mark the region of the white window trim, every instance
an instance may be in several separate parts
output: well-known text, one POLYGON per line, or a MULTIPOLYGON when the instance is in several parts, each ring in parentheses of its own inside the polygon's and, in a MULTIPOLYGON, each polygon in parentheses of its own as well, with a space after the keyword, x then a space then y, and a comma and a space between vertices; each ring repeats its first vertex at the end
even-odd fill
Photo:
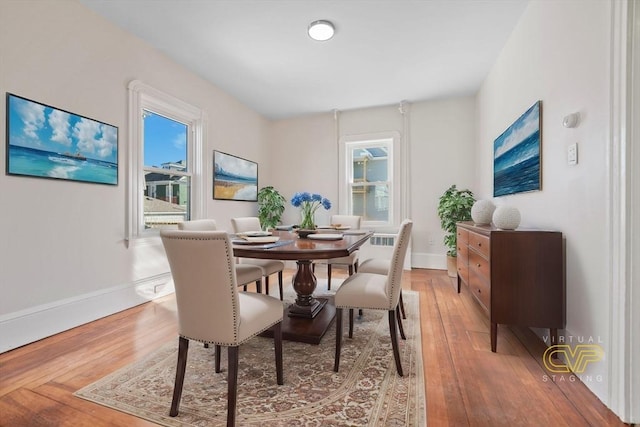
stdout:
POLYGON ((339 198, 341 210, 340 214, 350 214, 351 208, 350 191, 349 193, 351 174, 350 155, 347 154, 352 147, 360 145, 374 145, 382 142, 391 140, 392 149, 389 154, 390 160, 390 173, 392 185, 389 203, 390 203, 389 218, 389 222, 371 221, 362 221, 362 228, 382 229, 399 225, 402 216, 403 204, 403 192, 400 190, 404 187, 403 179, 404 175, 401 172, 403 159, 401 155, 401 137, 399 132, 391 131, 377 133, 353 135, 346 135, 340 138, 339 163, 339 198))
POLYGON ((190 201, 191 217, 196 218, 205 217, 206 196, 205 191, 205 182, 203 174, 203 156, 204 132, 206 116, 202 110, 183 101, 137 80, 133 80, 128 84, 129 100, 129 137, 127 171, 127 217, 125 223, 125 238, 127 245, 142 245, 157 241, 159 230, 144 230, 144 211, 143 198, 145 186, 144 169, 142 164, 143 154, 143 131, 141 113, 144 109, 176 119, 188 125, 192 132, 188 137, 187 163, 192 167, 192 175, 190 201))

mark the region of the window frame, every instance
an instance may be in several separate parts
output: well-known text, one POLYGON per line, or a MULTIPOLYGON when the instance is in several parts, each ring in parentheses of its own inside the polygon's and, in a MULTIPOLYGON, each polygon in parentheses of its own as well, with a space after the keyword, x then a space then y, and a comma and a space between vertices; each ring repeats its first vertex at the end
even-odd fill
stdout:
POLYGON ((201 109, 143 83, 137 79, 128 84, 129 98, 129 138, 128 155, 129 159, 127 167, 128 198, 126 229, 126 240, 128 245, 133 242, 142 243, 149 238, 156 238, 159 234, 159 229, 145 229, 144 214, 145 172, 153 170, 164 173, 169 171, 162 169, 144 168, 144 133, 143 112, 147 110, 164 117, 184 124, 188 127, 187 138, 187 169, 191 178, 189 201, 189 218, 204 218, 205 203, 206 199, 203 172, 203 151, 205 114, 201 109))
POLYGON ((399 190, 401 185, 400 163, 401 159, 400 144, 400 134, 396 132, 385 132, 383 133, 343 136, 340 140, 341 149, 339 151, 340 158, 339 179, 340 184, 339 189, 340 210, 342 214, 353 215, 353 209, 351 193, 354 185, 353 178, 353 151, 359 148, 368 147, 387 147, 387 181, 389 188, 389 217, 387 221, 367 221, 363 219, 361 224, 362 228, 382 228, 397 225, 397 219, 401 217, 402 207, 402 194, 399 190))

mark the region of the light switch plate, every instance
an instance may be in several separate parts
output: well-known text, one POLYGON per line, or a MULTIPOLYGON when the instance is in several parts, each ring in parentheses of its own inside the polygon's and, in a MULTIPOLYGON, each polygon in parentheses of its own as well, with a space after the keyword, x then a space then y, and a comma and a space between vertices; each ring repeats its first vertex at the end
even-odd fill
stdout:
POLYGON ((578 147, 577 143, 575 143, 568 146, 567 155, 568 166, 569 165, 576 165, 578 162, 578 147))

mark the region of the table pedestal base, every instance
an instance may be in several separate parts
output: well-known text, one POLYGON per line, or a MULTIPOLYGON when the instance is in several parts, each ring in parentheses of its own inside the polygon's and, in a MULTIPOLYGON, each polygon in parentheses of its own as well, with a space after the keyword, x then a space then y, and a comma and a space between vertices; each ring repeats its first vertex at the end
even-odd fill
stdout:
POLYGON ((295 303, 289 307, 288 312, 288 317, 298 317, 310 319, 314 318, 322 309, 328 301, 325 299, 318 299, 314 298, 309 306, 301 306, 295 303))
MULTIPOLYGON (((310 318, 291 316, 290 312, 294 305, 286 307, 282 323, 282 331, 283 339, 291 341, 302 342, 312 344, 319 344, 335 317, 336 310, 334 305, 324 298, 317 298, 318 302, 323 306, 314 317, 310 318)), ((263 336, 273 337, 273 330, 268 330, 259 335, 263 336)))

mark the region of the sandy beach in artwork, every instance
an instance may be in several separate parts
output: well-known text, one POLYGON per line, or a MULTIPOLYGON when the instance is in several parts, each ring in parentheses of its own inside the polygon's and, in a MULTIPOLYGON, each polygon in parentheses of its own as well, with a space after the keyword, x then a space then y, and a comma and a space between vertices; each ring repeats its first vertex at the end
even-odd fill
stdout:
POLYGON ((247 185, 232 182, 224 181, 216 181, 214 187, 214 198, 230 199, 234 199, 237 192, 240 190, 244 189, 247 185))

